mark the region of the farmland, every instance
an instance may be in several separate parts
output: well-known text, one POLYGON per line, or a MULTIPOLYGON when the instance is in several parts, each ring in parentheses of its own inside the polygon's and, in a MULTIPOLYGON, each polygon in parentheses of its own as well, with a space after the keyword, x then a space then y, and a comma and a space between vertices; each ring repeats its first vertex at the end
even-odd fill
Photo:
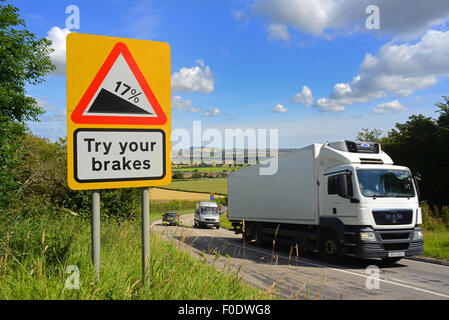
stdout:
MULTIPOLYGON (((150 198, 153 201, 166 201, 177 200, 184 201, 182 200, 191 201, 208 201, 210 198, 209 194, 205 193, 192 192, 178 191, 165 189, 155 188, 151 188, 150 193, 150 198)), ((222 196, 216 195, 217 198, 224 197, 222 196)))
POLYGON ((186 167, 182 168, 173 168, 173 171, 186 172, 224 172, 222 171, 231 172, 242 168, 239 167, 186 167))
POLYGON ((219 194, 223 195, 227 195, 227 178, 217 178, 215 179, 201 179, 181 180, 177 181, 173 179, 172 183, 162 188, 167 189, 182 191, 198 192, 219 194))

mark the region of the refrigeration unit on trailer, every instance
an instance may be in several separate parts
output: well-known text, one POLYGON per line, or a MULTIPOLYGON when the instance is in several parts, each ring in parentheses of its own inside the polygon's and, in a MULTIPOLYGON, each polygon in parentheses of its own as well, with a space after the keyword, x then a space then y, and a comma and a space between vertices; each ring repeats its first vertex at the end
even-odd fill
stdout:
POLYGON ((273 175, 260 175, 260 168, 263 164, 253 165, 232 173, 228 178, 228 218, 233 224, 236 233, 242 233, 245 241, 254 241, 259 245, 276 238, 277 242, 300 247, 320 252, 327 260, 340 261, 343 256, 348 255, 363 258, 381 258, 387 262, 395 262, 406 256, 420 255, 423 251, 423 240, 421 227, 422 217, 418 199, 418 186, 409 169, 402 166, 394 165, 392 159, 383 151, 379 143, 352 141, 347 140, 323 144, 313 144, 297 151, 284 154, 278 157, 278 171, 273 175))

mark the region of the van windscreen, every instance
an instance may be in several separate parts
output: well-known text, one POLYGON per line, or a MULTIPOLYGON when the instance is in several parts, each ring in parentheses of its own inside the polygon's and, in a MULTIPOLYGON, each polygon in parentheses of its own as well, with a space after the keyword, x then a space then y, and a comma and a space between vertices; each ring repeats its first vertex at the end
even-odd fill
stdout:
POLYGON ((201 213, 204 214, 218 214, 218 210, 217 207, 201 207, 200 210, 201 213))

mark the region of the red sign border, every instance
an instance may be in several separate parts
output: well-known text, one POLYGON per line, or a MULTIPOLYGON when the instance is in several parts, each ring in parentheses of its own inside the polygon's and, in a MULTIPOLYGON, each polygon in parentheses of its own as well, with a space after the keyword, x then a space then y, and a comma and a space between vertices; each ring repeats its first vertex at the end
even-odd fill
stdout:
POLYGON ((162 125, 167 122, 167 118, 155 96, 126 45, 122 42, 118 42, 113 48, 95 77, 72 113, 71 118, 73 122, 80 124, 108 124, 141 125, 162 125), (122 116, 105 116, 83 115, 84 112, 121 52, 122 54, 144 93, 152 106, 158 117, 144 117, 122 116))

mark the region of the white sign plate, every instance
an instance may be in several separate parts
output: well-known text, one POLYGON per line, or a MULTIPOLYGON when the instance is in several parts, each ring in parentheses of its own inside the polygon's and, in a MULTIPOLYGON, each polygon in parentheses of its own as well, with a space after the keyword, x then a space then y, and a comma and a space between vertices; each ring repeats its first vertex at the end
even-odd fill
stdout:
POLYGON ((81 128, 74 131, 75 179, 79 183, 89 182, 123 181, 144 180, 163 179, 166 173, 165 160, 166 149, 165 140, 165 135, 163 131, 158 129, 93 129, 81 128))

